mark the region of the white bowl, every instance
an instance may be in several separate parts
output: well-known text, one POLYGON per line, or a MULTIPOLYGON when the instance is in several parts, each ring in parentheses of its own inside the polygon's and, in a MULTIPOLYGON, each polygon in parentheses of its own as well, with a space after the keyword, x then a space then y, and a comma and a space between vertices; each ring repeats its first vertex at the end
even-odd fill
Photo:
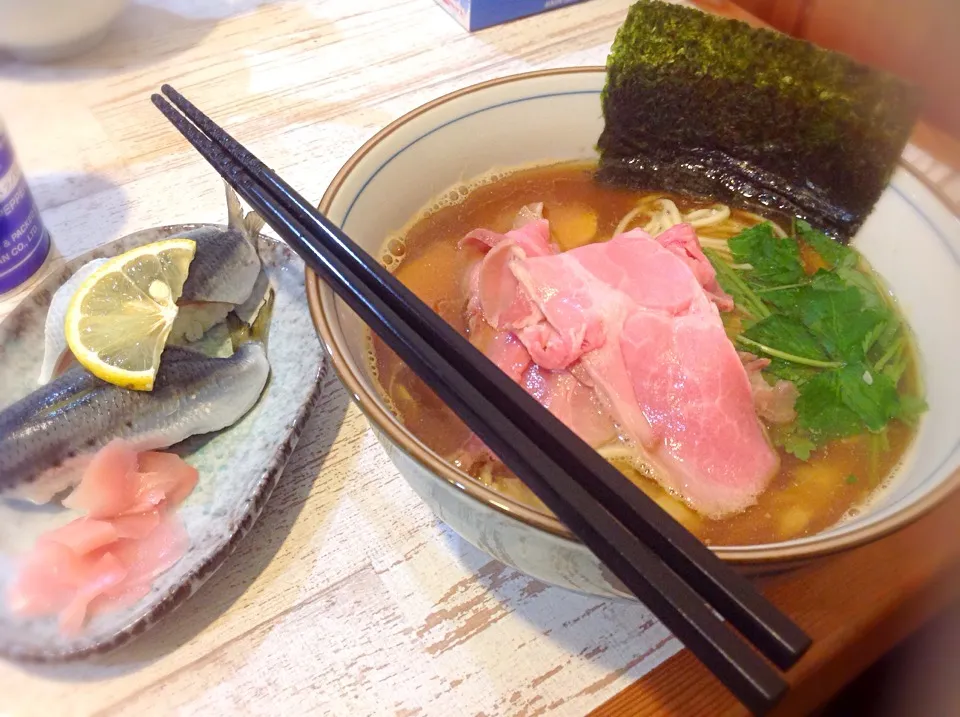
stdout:
MULTIPOLYGON (((348 161, 322 199, 321 209, 365 249, 378 256, 385 238, 400 229, 433 198, 465 180, 498 168, 593 157, 602 125, 600 94, 605 78, 603 68, 578 68, 517 75, 464 89, 412 111, 377 134, 348 161)), ((858 516, 815 535, 768 545, 714 547, 720 557, 751 570, 774 569, 870 541, 902 526, 932 507, 960 483, 960 380, 955 353, 960 347, 960 222, 930 188, 906 169, 900 169, 853 243, 891 286, 916 334, 930 409, 899 472, 858 516)), ((625 595, 624 590, 559 521, 496 493, 443 461, 401 425, 377 396, 365 359, 364 324, 308 271, 308 293, 315 322, 340 377, 362 407, 393 462, 435 513, 468 541, 502 561, 547 582, 599 595, 625 595)))
POLYGON ((44 62, 64 59, 83 52, 98 44, 129 0, 0 0, 0 47, 23 60, 44 62))

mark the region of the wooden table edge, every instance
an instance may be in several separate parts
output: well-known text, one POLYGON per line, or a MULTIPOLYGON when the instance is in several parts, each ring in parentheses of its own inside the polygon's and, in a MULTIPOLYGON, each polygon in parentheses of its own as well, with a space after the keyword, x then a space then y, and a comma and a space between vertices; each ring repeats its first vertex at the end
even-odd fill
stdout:
MULTIPOLYGON (((883 539, 857 549, 824 558, 796 570, 760 579, 764 594, 794 618, 814 639, 810 652, 785 676, 792 689, 774 713, 781 716, 810 714, 892 648, 960 598, 960 532, 956 519, 960 506, 960 492, 954 493, 924 518, 883 539)), ((741 715, 747 712, 689 652, 685 649, 590 713, 598 717, 624 717, 628 715, 678 714, 741 715)))

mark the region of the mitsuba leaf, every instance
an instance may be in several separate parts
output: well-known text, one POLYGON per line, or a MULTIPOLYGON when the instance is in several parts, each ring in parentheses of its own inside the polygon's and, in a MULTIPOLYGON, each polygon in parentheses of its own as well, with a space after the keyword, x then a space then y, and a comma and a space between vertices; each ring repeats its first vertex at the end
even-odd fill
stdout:
POLYGON ((769 223, 763 223, 743 231, 728 241, 728 246, 737 264, 749 264, 752 268, 745 271, 744 275, 749 281, 768 286, 789 285, 803 281, 805 277, 799 247, 795 239, 777 237, 769 223))
POLYGON ((858 363, 843 367, 835 372, 841 398, 844 404, 856 414, 869 430, 876 432, 882 430, 886 424, 900 413, 900 403, 895 383, 882 373, 872 371, 865 363, 858 363))
POLYGON ((844 403, 836 370, 821 372, 800 387, 800 393, 795 406, 800 427, 807 430, 818 444, 833 439, 857 434, 863 430, 863 426, 857 413, 844 403))
POLYGON ((916 424, 920 416, 928 409, 928 405, 922 397, 911 394, 907 394, 900 397, 900 410, 897 417, 905 423, 912 426, 916 424))
POLYGON ((849 267, 855 267, 858 262, 858 255, 848 247, 829 237, 825 234, 815 229, 806 221, 798 219, 795 226, 798 237, 811 247, 832 270, 840 266, 849 267))
POLYGON ((790 381, 797 385, 798 387, 818 374, 820 369, 814 368, 793 362, 774 357, 771 357, 769 366, 762 372, 775 378, 790 381))
POLYGON ((802 286, 798 286, 794 284, 783 287, 761 288, 761 293, 757 295, 763 298, 762 300, 773 307, 777 312, 787 315, 797 316, 799 311, 802 286))
POLYGON ((861 293, 861 297, 865 307, 890 312, 888 301, 881 295, 875 282, 865 274, 855 268, 840 266, 836 271, 836 276, 850 286, 856 287, 861 293))
POLYGON ((802 432, 796 431, 788 434, 784 440, 782 445, 786 451, 801 460, 807 461, 816 448, 816 443, 806 434, 802 432))
POLYGON ((731 264, 714 255, 711 260, 720 265, 729 284, 739 292, 735 301, 748 312, 741 315, 736 341, 771 360, 763 373, 768 383, 780 379, 792 381, 799 388, 796 423, 770 430, 774 443, 804 461, 823 443, 867 431, 880 436, 894 418, 913 425, 927 406, 921 397, 899 395, 897 386, 908 365, 909 354, 905 327, 877 281, 859 269, 860 257, 854 249, 839 244, 800 221, 796 229, 802 240, 817 252, 831 270, 820 270, 811 276, 804 271, 797 238, 779 239, 768 224, 745 230, 728 242, 733 259, 731 264))
POLYGON ((899 399, 895 384, 881 373, 871 371, 865 363, 858 363, 820 373, 801 386, 796 408, 800 425, 808 430, 819 442, 856 434, 863 431, 864 427, 872 431, 881 431, 900 411, 899 399))
POLYGON ((813 285, 802 289, 800 295, 800 314, 803 323, 819 341, 829 356, 836 360, 850 363, 863 360, 865 352, 865 339, 887 315, 874 309, 865 308, 858 289, 847 286, 841 289, 834 283, 840 279, 827 279, 818 273, 813 285))
POLYGON ((766 346, 773 347, 780 351, 804 358, 816 360, 828 360, 817 341, 805 326, 798 320, 785 316, 774 314, 754 324, 750 328, 743 332, 744 336, 766 346))
POLYGON ((842 292, 850 288, 849 284, 845 281, 836 273, 822 270, 819 270, 811 277, 809 286, 811 290, 815 291, 834 292, 842 292))

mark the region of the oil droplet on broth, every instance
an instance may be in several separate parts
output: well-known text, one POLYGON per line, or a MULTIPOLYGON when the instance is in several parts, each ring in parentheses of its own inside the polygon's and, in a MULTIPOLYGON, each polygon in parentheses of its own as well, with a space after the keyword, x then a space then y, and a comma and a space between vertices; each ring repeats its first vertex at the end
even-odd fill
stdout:
POLYGON ((406 245, 403 239, 394 237, 388 241, 387 247, 390 254, 399 259, 399 258, 403 257, 406 251, 406 245))

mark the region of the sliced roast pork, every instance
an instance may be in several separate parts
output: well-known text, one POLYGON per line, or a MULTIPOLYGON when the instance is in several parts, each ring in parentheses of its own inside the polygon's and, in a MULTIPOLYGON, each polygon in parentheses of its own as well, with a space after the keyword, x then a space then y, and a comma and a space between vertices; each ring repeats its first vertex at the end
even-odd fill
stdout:
MULTIPOLYGON (((568 370, 551 370, 533 363, 529 351, 513 330, 528 325, 542 325, 543 316, 533 301, 519 289, 518 283, 510 268, 511 260, 556 254, 556 250, 550 241, 549 226, 535 211, 524 209, 515 229, 505 234, 478 229, 466 236, 460 245, 474 245, 486 250, 485 256, 471 272, 469 277, 470 291, 466 321, 470 341, 492 361, 590 445, 597 447, 616 439, 617 435, 613 420, 593 388, 568 370)), ((481 458, 490 452, 473 436, 462 451, 474 458, 481 458)))
MULTIPOLYGON (((655 239, 638 229, 605 241, 558 254, 549 243, 548 227, 540 220, 505 235, 475 231, 464 240, 491 246, 474 276, 473 315, 502 338, 489 343, 488 355, 494 358, 505 333, 521 342, 530 360, 519 379, 536 398, 593 445, 605 435, 603 420, 609 413, 650 474, 699 512, 714 518, 737 512, 753 504, 778 469, 778 460, 757 417, 749 376, 723 329, 718 310, 733 304, 717 283, 712 267, 703 255, 692 228, 682 224, 655 239), (598 409, 589 415, 602 417, 596 431, 575 424, 578 411, 568 409, 572 398, 582 399, 584 390, 593 392, 598 409)), ((518 362, 508 372, 517 381, 518 362)))

